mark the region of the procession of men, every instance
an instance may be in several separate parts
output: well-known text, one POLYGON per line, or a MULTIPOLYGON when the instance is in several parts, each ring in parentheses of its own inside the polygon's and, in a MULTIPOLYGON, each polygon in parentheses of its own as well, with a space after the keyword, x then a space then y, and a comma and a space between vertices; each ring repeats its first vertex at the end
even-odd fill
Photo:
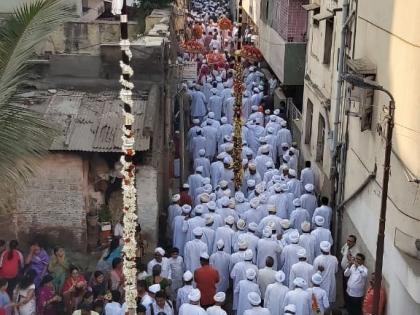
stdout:
MULTIPOLYGON (((316 196, 315 175, 309 161, 299 170, 299 153, 287 122, 278 109, 273 110, 270 99, 276 84, 275 80, 267 80, 257 61, 243 60, 243 90, 241 111, 242 129, 242 184, 235 186, 233 166, 233 142, 235 94, 233 90, 235 70, 233 53, 238 39, 238 24, 234 25, 232 30, 221 30, 217 22, 221 17, 229 17, 229 1, 192 0, 188 17, 187 39, 197 41, 209 52, 224 54, 224 62, 210 63, 205 54, 183 53, 180 61, 197 61, 197 80, 186 82, 184 86, 191 100, 190 112, 192 125, 187 134, 187 149, 191 162, 191 173, 178 194, 173 195, 168 211, 167 222, 173 246, 168 259, 163 248, 157 248, 152 265, 161 265, 148 291, 172 296, 171 311, 160 308, 157 314, 262 315, 297 315, 328 314, 337 297, 337 288, 336 275, 339 270, 339 262, 331 252, 333 241, 331 230, 332 211, 327 197, 316 196), (162 279, 169 279, 170 289, 162 287, 162 279)), ((344 271, 345 299, 348 314, 361 315, 365 283, 368 276, 363 255, 353 251, 348 242, 341 264, 344 271)), ((149 313, 148 303, 143 303, 149 313)), ((253 31, 247 28, 247 34, 253 31)))

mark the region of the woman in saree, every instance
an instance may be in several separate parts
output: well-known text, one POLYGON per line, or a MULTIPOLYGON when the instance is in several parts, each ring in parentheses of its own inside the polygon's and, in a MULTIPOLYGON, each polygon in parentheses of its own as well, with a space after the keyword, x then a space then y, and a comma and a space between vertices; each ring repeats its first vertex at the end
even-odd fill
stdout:
POLYGON ((61 302, 61 296, 57 295, 54 289, 53 276, 48 275, 43 278, 37 294, 37 315, 59 315, 56 309, 57 303, 61 302))
POLYGON ((48 272, 48 266, 50 258, 46 251, 41 247, 39 243, 35 241, 31 243, 30 250, 25 262, 29 267, 29 269, 33 270, 36 274, 34 281, 36 288, 38 288, 40 283, 42 279, 48 272))
POLYGON ((102 256, 98 262, 97 265, 96 269, 104 272, 108 272, 111 269, 112 265, 112 261, 116 258, 122 257, 121 256, 121 252, 122 248, 119 244, 119 239, 115 238, 113 238, 107 250, 105 250, 102 256))
POLYGON ((63 294, 64 306, 67 313, 73 313, 76 309, 85 293, 87 289, 87 283, 84 277, 76 266, 71 266, 69 270, 70 272, 69 276, 66 279, 63 286, 63 294))
POLYGON ((61 294, 66 275, 68 275, 69 265, 65 256, 65 252, 63 248, 58 247, 54 249, 48 268, 48 270, 51 274, 53 278, 53 282, 55 289, 55 293, 61 294))

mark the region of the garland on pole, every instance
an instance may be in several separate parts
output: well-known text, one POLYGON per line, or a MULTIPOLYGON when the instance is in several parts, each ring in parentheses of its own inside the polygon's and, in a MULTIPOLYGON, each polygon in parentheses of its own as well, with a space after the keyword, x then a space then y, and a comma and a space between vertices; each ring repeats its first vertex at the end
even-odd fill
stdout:
POLYGON ((242 84, 243 76, 243 71, 241 61, 242 28, 242 0, 239 0, 238 7, 238 30, 237 49, 235 52, 235 66, 234 89, 235 104, 234 105, 234 119, 233 146, 234 144, 233 153, 233 166, 234 176, 235 190, 239 192, 242 182, 242 161, 241 157, 242 149, 242 123, 241 118, 242 98, 243 82, 242 84))
POLYGON ((124 243, 123 248, 123 273, 125 281, 124 285, 125 297, 125 301, 127 308, 126 314, 134 314, 137 306, 137 279, 136 256, 137 245, 136 238, 137 217, 136 212, 135 166, 133 160, 135 153, 134 145, 135 141, 133 130, 134 119, 133 110, 132 90, 135 86, 130 80, 134 73, 130 65, 132 54, 130 48, 130 42, 128 38, 128 21, 126 0, 113 0, 113 14, 120 14, 121 41, 120 44, 122 55, 122 59, 120 63, 122 74, 120 78, 120 83, 122 87, 119 94, 120 99, 123 103, 122 150, 123 154, 120 159, 122 166, 121 174, 123 175, 122 185, 123 195, 123 211, 124 215, 123 222, 124 223, 123 236, 124 243))

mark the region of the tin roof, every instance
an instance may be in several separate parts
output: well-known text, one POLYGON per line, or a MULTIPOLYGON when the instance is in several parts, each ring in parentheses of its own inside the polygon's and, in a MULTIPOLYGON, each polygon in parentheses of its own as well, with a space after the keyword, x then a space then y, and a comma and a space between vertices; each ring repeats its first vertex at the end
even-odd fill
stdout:
MULTIPOLYGON (((56 123, 61 130, 49 149, 53 151, 77 151, 100 152, 120 152, 122 143, 121 137, 122 133, 121 127, 123 122, 122 103, 119 101, 117 92, 90 93, 77 91, 69 91, 61 90, 50 97, 44 115, 47 119, 56 123)), ((134 130, 135 136, 135 151, 146 151, 150 149, 150 135, 148 123, 149 119, 154 120, 155 112, 158 107, 156 102, 159 102, 158 93, 153 93, 153 99, 149 99, 149 92, 141 91, 133 94, 133 99, 134 103, 133 112, 135 116, 134 130)))

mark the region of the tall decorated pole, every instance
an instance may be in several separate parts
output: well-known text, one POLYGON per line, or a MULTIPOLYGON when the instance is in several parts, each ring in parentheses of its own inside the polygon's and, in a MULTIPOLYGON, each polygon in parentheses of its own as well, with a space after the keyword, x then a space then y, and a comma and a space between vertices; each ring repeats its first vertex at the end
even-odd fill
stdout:
POLYGON ((233 164, 234 176, 235 190, 239 192, 242 182, 242 160, 241 156, 242 146, 242 137, 241 133, 242 129, 241 114, 242 101, 243 81, 243 73, 241 61, 242 33, 242 0, 239 0, 238 7, 238 14, 237 18, 238 26, 238 32, 237 49, 235 52, 235 61, 234 92, 235 99, 234 110, 234 118, 233 141, 234 146, 233 153, 233 164))
POLYGON ((137 245, 135 236, 137 223, 136 206, 135 167, 133 160, 135 152, 134 147, 135 139, 133 131, 133 126, 134 120, 133 109, 132 90, 135 86, 130 80, 133 74, 133 70, 130 65, 132 54, 130 48, 130 42, 128 38, 128 21, 126 0, 114 0, 112 4, 112 10, 113 14, 120 15, 120 21, 121 39, 120 43, 122 55, 122 59, 120 63, 122 74, 120 78, 121 88, 119 96, 123 104, 122 147, 123 154, 120 159, 123 166, 121 172, 123 176, 122 184, 123 196, 124 229, 123 234, 124 243, 123 248, 123 273, 125 281, 124 285, 125 297, 125 303, 127 307, 126 314, 132 315, 136 314, 137 299, 136 276, 137 272, 136 267, 136 253, 137 245))

